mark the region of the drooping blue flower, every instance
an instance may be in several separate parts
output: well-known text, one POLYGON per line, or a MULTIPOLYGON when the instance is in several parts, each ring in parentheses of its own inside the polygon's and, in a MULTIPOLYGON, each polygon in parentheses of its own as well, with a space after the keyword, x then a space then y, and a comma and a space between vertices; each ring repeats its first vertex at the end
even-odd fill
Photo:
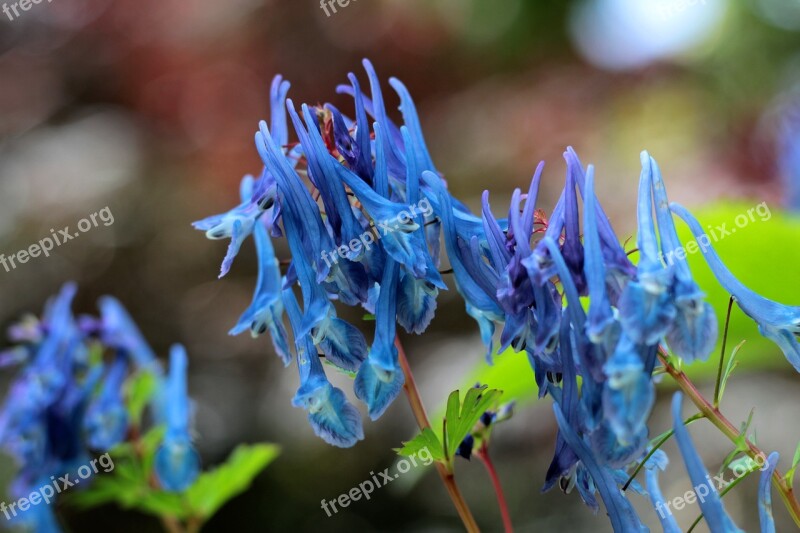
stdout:
POLYGON ((361 418, 356 408, 349 403, 341 390, 332 386, 326 376, 315 347, 309 335, 301 333, 301 315, 297 301, 291 289, 285 289, 282 294, 284 303, 295 337, 296 358, 300 377, 300 386, 292 402, 294 406, 303 408, 307 411, 309 422, 316 435, 329 444, 340 447, 350 447, 364 438, 361 418))
POLYGON ((673 325, 666 335, 666 341, 672 351, 688 363, 698 360, 705 361, 715 346, 718 333, 718 322, 713 309, 709 303, 705 301, 705 295, 692 277, 685 254, 681 252, 681 244, 676 231, 670 210, 665 186, 657 162, 644 151, 643 158, 647 158, 650 163, 659 232, 661 239, 661 251, 668 266, 675 265, 673 296, 677 313, 673 325))
POLYGON ((101 315, 100 329, 99 333, 101 341, 106 345, 115 349, 127 355, 138 369, 160 373, 160 367, 155 354, 122 304, 116 298, 109 296, 99 298, 98 305, 101 315))
MULTIPOLYGON (((424 229, 424 224, 415 230, 412 239, 416 240, 415 247, 421 251, 426 263, 425 276, 419 279, 405 267, 401 270, 398 288, 397 321, 407 332, 420 334, 425 331, 433 318, 437 305, 436 300, 439 289, 448 289, 442 279, 432 256, 428 252, 424 229)), ((431 208, 426 199, 420 200, 419 181, 421 171, 416 151, 421 149, 425 150, 424 141, 414 141, 405 125, 400 129, 405 142, 407 167, 406 180, 406 201, 412 206, 422 207, 421 213, 424 217, 425 206, 431 208)), ((376 139, 380 141, 381 135, 376 135, 376 139)), ((381 130, 380 126, 376 125, 376 131, 381 130)))
POLYGON ((474 271, 470 272, 463 257, 462 248, 465 244, 460 243, 454 219, 454 212, 449 194, 442 186, 437 176, 427 171, 422 174, 425 181, 435 192, 441 207, 439 213, 442 220, 445 244, 458 290, 464 299, 467 313, 478 323, 482 341, 487 348, 486 359, 490 361, 493 351, 493 338, 495 323, 503 322, 503 315, 494 293, 487 293, 473 278, 474 271))
POLYGON ((237 335, 248 329, 254 338, 269 331, 276 352, 283 361, 285 366, 289 365, 291 358, 287 341, 287 335, 283 322, 283 304, 281 298, 281 291, 282 281, 279 262, 275 255, 271 240, 264 225, 258 222, 254 230, 254 239, 256 247, 258 260, 258 275, 256 287, 252 303, 242 315, 234 328, 230 331, 230 335, 237 335))
POLYGON ((670 294, 673 277, 672 270, 664 268, 659 258, 657 239, 653 219, 652 192, 652 171, 649 156, 641 154, 642 170, 640 177, 637 208, 638 228, 637 236, 640 259, 637 268, 637 278, 626 285, 623 291, 618 304, 623 331, 636 343, 650 346, 659 343, 672 327, 677 313, 670 294))
POLYGON ((650 531, 640 520, 631 504, 620 490, 612 473, 609 469, 598 464, 589 448, 567 421, 564 414, 558 404, 553 404, 554 411, 559 428, 568 444, 573 450, 591 477, 604 503, 614 531, 625 532, 645 532, 650 531))
POLYGON ((85 416, 84 423, 88 443, 93 449, 107 451, 124 440, 128 430, 128 415, 123 399, 123 383, 128 373, 128 364, 123 355, 118 355, 108 369, 104 378, 100 392, 90 403, 85 416))
MULTIPOLYGON (((224 277, 228 272, 245 239, 253 232, 257 220, 269 209, 274 208, 270 219, 274 221, 279 209, 275 204, 277 185, 274 176, 265 169, 258 180, 249 175, 243 178, 240 189, 240 204, 226 213, 215 215, 193 223, 194 228, 205 232, 209 239, 231 239, 226 255, 222 263, 219 278, 224 277)), ((272 138, 278 146, 285 146, 288 142, 288 129, 284 105, 290 84, 277 75, 273 80, 270 95, 270 108, 272 138)))
POLYGON ((620 327, 614 315, 608 294, 606 282, 607 272, 602 254, 602 248, 598 228, 594 182, 594 169, 590 164, 585 177, 586 181, 584 189, 584 237, 585 259, 584 265, 590 303, 587 317, 586 334, 593 343, 603 346, 607 352, 611 352, 619 339, 620 333, 620 327))
POLYGON ((778 345, 790 363, 800 373, 800 343, 797 338, 800 333, 800 306, 787 306, 768 299, 756 293, 741 283, 724 264, 712 246, 710 239, 694 216, 682 206, 673 202, 670 209, 687 223, 698 242, 701 251, 717 279, 727 292, 734 296, 739 307, 758 324, 760 333, 778 345))
POLYGON ((688 431, 684 424, 681 414, 682 398, 682 393, 675 393, 672 400, 672 413, 674 434, 687 471, 695 491, 699 491, 702 486, 707 494, 704 498, 699 498, 698 501, 706 521, 711 531, 715 531, 735 533, 741 531, 726 513, 716 488, 701 459, 694 446, 688 431))
POLYGON ((376 329, 375 338, 366 361, 361 366, 355 379, 354 390, 357 397, 367 404, 371 420, 378 419, 399 394, 405 381, 399 362, 397 349, 394 344, 396 331, 396 300, 398 265, 393 259, 387 259, 380 288, 375 314, 376 329))
POLYGON ((642 436, 647 434, 646 424, 655 401, 655 387, 648 372, 645 372, 645 364, 641 356, 642 348, 631 341, 626 335, 622 335, 615 350, 602 368, 608 378, 603 387, 603 407, 604 417, 620 443, 624 445, 641 442, 642 436))
POLYGON ((187 390, 187 368, 188 364, 186 350, 180 345, 175 345, 171 348, 169 374, 165 394, 167 417, 167 429, 164 439, 157 450, 154 459, 154 469, 161 485, 166 491, 180 492, 192 485, 200 471, 200 458, 192 443, 190 431, 190 402, 187 390))

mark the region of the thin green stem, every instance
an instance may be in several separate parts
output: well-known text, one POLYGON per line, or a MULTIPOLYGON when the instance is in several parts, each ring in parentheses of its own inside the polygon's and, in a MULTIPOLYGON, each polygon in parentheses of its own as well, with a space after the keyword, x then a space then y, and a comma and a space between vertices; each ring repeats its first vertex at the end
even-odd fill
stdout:
MULTIPOLYGON (((685 373, 676 369, 667 360, 667 353, 660 349, 659 358, 662 364, 681 389, 704 415, 710 421, 733 443, 738 444, 743 438, 747 449, 743 451, 754 460, 758 457, 763 458, 768 455, 739 432, 736 428, 712 403, 705 399, 685 373)), ((772 476, 772 484, 778 491, 796 525, 800 528, 800 506, 795 497, 791 485, 779 470, 775 469, 772 476)))
MULTIPOLYGON (((395 336, 395 346, 398 351, 399 362, 406 378, 403 386, 420 430, 431 427, 425 408, 418 390, 403 347, 398 336, 395 336)), ((480 530, 455 480, 453 473, 446 468, 442 463, 435 461, 436 468, 455 507, 468 533, 478 533, 480 530)))
MULTIPOLYGON (((632 482, 646 463, 655 452, 673 436, 674 430, 670 429, 655 439, 657 442, 637 466, 622 488, 623 491, 626 491, 632 482)), ((701 413, 697 413, 684 421, 684 425, 688 425, 695 421, 706 417, 701 413)))
POLYGON ((715 386, 715 390, 713 398, 713 403, 714 407, 719 407, 720 399, 721 384, 723 371, 725 354, 727 342, 732 307, 735 299, 732 295, 729 300, 722 344, 718 369, 715 386))

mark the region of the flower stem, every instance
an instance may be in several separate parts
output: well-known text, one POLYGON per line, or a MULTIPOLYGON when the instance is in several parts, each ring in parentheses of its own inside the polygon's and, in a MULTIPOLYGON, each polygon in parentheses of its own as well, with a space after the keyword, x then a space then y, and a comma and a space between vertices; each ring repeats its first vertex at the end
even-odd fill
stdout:
POLYGON ((490 457, 488 448, 484 442, 480 449, 475 452, 475 456, 482 461, 486 468, 492 482, 497 498, 504 526, 505 533, 513 533, 513 528, 508 507, 499 478, 490 457))
POLYGON ((731 296, 728 304, 726 320, 720 356, 720 358, 715 386, 714 399, 713 404, 715 408, 719 407, 720 400, 721 386, 725 354, 732 308, 735 298, 731 296))
MULTIPOLYGON (((660 348, 659 358, 666 370, 682 390, 709 421, 713 424, 733 443, 737 444, 741 441, 740 433, 730 421, 710 402, 701 394, 693 383, 684 372, 675 368, 667 361, 666 353, 660 348)), ((800 506, 794 495, 793 490, 786 478, 779 470, 775 468, 772 478, 773 485, 778 491, 796 525, 800 528, 800 506)), ((767 456, 764 452, 744 436, 742 436, 747 447, 746 454, 754 460, 758 457, 763 458, 767 456)))
MULTIPOLYGON (((398 351, 399 361, 405 377, 404 389, 420 430, 431 427, 425 408, 423 404, 402 345, 398 336, 395 336, 395 346, 398 351)), ((459 515, 468 533, 476 533, 480 531, 470 510, 457 485, 453 474, 442 463, 435 461, 436 468, 459 515)))

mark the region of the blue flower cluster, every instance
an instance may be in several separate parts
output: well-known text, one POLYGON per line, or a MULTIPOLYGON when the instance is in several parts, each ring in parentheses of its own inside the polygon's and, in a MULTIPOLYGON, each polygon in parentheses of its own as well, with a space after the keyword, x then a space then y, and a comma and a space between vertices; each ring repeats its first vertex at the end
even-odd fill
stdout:
MULTIPOLYGON (((51 483, 51 477, 73 471, 90 460, 95 453, 106 452, 127 439, 131 426, 124 386, 131 377, 146 372, 155 376, 156 387, 151 404, 154 423, 167 425, 167 432, 156 456, 155 472, 165 490, 184 490, 199 474, 199 456, 192 446, 189 430, 189 400, 186 393, 186 353, 179 344, 172 348, 169 376, 165 376, 161 365, 120 302, 109 296, 99 301, 100 317, 74 316, 71 308, 77 287, 70 283, 48 302, 41 320, 30 316, 9 328, 9 338, 16 345, 0 354, 1 366, 21 365, 0 413, 0 446, 19 463, 19 471, 10 489, 10 495, 16 498, 24 497, 40 487, 51 483)), ((48 505, 38 505, 19 515, 16 519, 38 532, 59 531, 52 510, 48 505)))
MULTIPOLYGON (((287 97, 289 84, 277 76, 271 88, 271 124, 262 121, 254 140, 265 167, 258 178, 244 177, 240 204, 229 212, 194 223, 212 239, 230 238, 221 276, 227 273, 244 239, 252 233, 258 250, 259 276, 253 301, 231 333, 249 330, 255 337, 269 330, 277 353, 287 367, 293 359, 282 313, 289 315, 301 384, 293 403, 305 409, 314 432, 331 445, 348 447, 364 437, 359 413, 327 379, 320 355, 335 367, 355 374, 354 395, 366 404, 371 418, 378 419, 402 389, 404 378, 395 344, 396 325, 416 335, 425 331, 434 316, 438 292, 447 288, 439 272, 441 240, 468 314, 477 322, 489 362, 494 354, 507 349, 528 354, 541 395, 552 395, 560 432, 544 489, 558 484, 577 487, 584 501, 596 510, 598 490, 618 531, 640 530, 641 524, 619 487, 627 478, 626 468, 644 456, 648 443, 647 421, 656 395, 652 377, 661 345, 686 362, 707 359, 717 340, 718 320, 692 276, 674 225, 673 211, 687 221, 699 240, 704 231, 684 208, 670 204, 657 163, 643 151, 638 203, 638 264, 632 264, 595 194, 594 167, 584 167, 571 147, 565 153, 567 168, 564 190, 548 219, 535 208, 544 165, 537 168, 527 193, 514 190, 506 218, 496 218, 484 191, 481 214, 475 214, 450 194, 427 149, 414 104, 405 86, 397 79, 389 80, 400 101, 403 124, 399 126, 388 118, 380 83, 372 65, 364 60, 372 94, 364 94, 355 74, 338 91, 353 96, 355 116, 347 117, 332 105, 296 107, 287 97), (359 330, 336 316, 334 301, 365 308, 377 318, 371 347, 359 330), (367 247, 353 245, 385 220, 408 220, 367 247), (286 274, 282 274, 269 237, 285 236, 292 256, 286 274), (432 206, 431 213, 418 223, 402 215, 423 199, 432 206), (330 263, 324 253, 338 248, 344 259, 330 263), (299 142, 289 143, 289 119, 299 142), (297 285, 302 298, 302 308, 294 293, 297 285), (586 311, 580 298, 589 297, 586 311), (680 258, 668 265, 663 258, 680 258)), ((758 296, 740 284, 721 263, 706 238, 700 242, 704 254, 722 284, 798 369, 799 308, 783 306, 758 296)))

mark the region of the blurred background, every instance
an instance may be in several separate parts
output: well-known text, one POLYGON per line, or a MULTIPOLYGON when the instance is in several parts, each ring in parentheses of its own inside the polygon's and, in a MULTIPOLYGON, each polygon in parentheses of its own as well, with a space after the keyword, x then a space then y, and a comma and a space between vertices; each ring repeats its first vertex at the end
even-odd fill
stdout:
MULTIPOLYGON (((432 155, 455 195, 474 208, 487 187, 498 206, 506 203, 515 187, 526 187, 538 161, 547 160, 540 207, 550 211, 563 185, 565 146, 574 146, 584 162, 596 164, 600 197, 622 240, 634 235, 639 152, 647 148, 661 164, 671 198, 691 207, 705 224, 733 223, 736 215, 764 201, 773 215, 718 243, 720 253, 745 283, 785 303, 800 304, 800 2, 781 0, 355 0, 328 17, 315 0, 47 0, 15 15, 0 13, 0 252, 9 255, 107 206, 114 224, 100 225, 44 256, 0 274, 0 319, 4 327, 26 312, 40 312, 45 299, 69 279, 81 284, 75 312, 94 312, 98 296, 111 293, 125 304, 156 351, 163 356, 171 342, 184 342, 190 353, 190 391, 197 404, 198 445, 207 466, 220 462, 238 442, 278 442, 284 451, 247 492, 226 506, 208 525, 205 531, 459 531, 460 524, 435 473, 419 469, 329 519, 319 506, 394 463, 393 449, 415 432, 408 404, 399 399, 377 423, 365 421, 366 439, 351 450, 332 449, 314 436, 302 412, 289 404, 298 380, 294 367, 284 371, 267 338, 229 337, 227 332, 250 301, 256 275, 254 250, 248 240, 228 277, 216 280, 226 243, 208 240, 189 223, 238 204, 238 180, 262 167, 252 141, 258 120, 267 117, 269 81, 279 72, 291 81, 295 102, 332 103, 349 111, 351 102, 334 91, 352 70, 362 77, 360 58, 370 57, 382 78, 401 77, 415 98, 432 155)), ((607 519, 584 508, 576 494, 539 493, 556 436, 550 400, 536 402, 533 376, 523 355, 506 354, 487 372, 477 330, 454 290, 441 295, 436 319, 424 337, 404 339, 428 409, 435 412, 452 389, 481 380, 496 388, 517 388, 518 413, 494 433, 492 450, 518 530, 611 531, 607 519)), ((734 424, 745 420, 752 406, 759 445, 791 459, 800 434, 795 418, 800 381, 776 347, 764 341, 740 311, 733 310, 730 343, 749 340, 741 351, 744 367, 732 376, 723 409, 734 424)), ((63 510, 71 531, 160 531, 156 520, 111 506, 87 513, 63 510)), ((501 530, 494 495, 480 463, 460 461, 456 476, 485 531, 501 530)), ((727 507, 740 526, 757 527, 755 480, 751 478, 726 497, 727 507)), ((691 430, 711 470, 717 468, 731 446, 708 425, 697 423, 691 430)), ((689 485, 672 443, 665 450, 676 459, 661 483, 667 498, 684 493, 689 485)), ((723 322, 728 301, 696 256, 694 270, 723 322)), ((653 436, 669 427, 666 383, 650 425, 653 436)), ((713 363, 692 371, 707 390, 713 389, 713 363)), ((632 496, 652 527, 658 523, 645 498, 632 496)), ((676 515, 683 526, 691 524, 700 509, 691 505, 676 515)), ((779 531, 793 527, 775 495, 779 531)), ((4 486, 14 470, 10 459, 1 459, 0 478, 4 486)), ((385 85, 391 110, 398 104, 385 85)), ((0 380, 4 394, 11 372, 0 380)))

